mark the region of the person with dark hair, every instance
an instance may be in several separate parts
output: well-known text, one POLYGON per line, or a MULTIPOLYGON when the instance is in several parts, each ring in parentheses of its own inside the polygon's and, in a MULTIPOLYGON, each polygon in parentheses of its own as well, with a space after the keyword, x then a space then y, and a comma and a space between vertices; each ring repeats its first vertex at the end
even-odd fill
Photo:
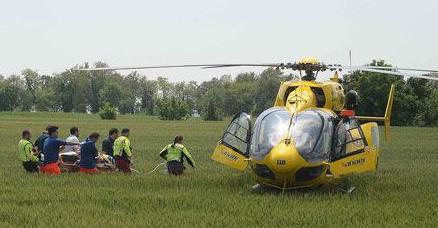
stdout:
MULTIPOLYGON (((64 141, 71 143, 80 143, 79 138, 78 140, 79 134, 79 128, 77 127, 71 127, 70 130, 70 136, 64 141)), ((80 152, 80 146, 78 145, 66 145, 64 149, 64 152, 74 152, 78 154, 79 156, 80 152)))
POLYGON ((130 165, 131 165, 132 150, 131 145, 129 138, 128 139, 130 130, 126 128, 123 128, 121 132, 121 136, 118 137, 114 142, 113 151, 114 157, 116 161, 116 167, 121 171, 125 173, 130 173, 131 171, 130 165))
POLYGON ((52 126, 48 128, 48 131, 49 137, 45 140, 43 149, 44 155, 44 160, 43 165, 39 168, 42 173, 57 175, 61 174, 61 172, 58 164, 60 147, 62 146, 69 145, 81 145, 78 143, 71 143, 58 139, 58 127, 56 126, 52 126))
POLYGON ((79 165, 80 167, 79 171, 83 173, 87 173, 92 174, 97 172, 96 165, 97 158, 99 154, 98 155, 98 151, 96 147, 96 143, 100 137, 99 133, 93 131, 81 146, 80 148, 81 152, 81 156, 79 165))
POLYGON ((183 142, 183 136, 179 135, 175 137, 174 142, 173 144, 170 144, 163 148, 159 155, 164 159, 167 161, 167 165, 168 173, 171 175, 182 175, 185 168, 183 164, 185 158, 188 164, 194 168, 195 167, 195 163, 191 155, 184 145, 182 144, 183 142))
POLYGON ((108 138, 104 139, 102 143, 102 151, 106 154, 112 156, 114 156, 113 149, 115 138, 116 140, 119 136, 119 131, 117 128, 113 128, 109 130, 108 138))
POLYGON ((36 140, 34 146, 39 154, 43 154, 43 149, 45 140, 49 137, 48 133, 48 129, 52 126, 50 125, 48 125, 42 133, 36 140))
POLYGON ((20 161, 21 159, 23 166, 26 171, 31 173, 36 172, 38 172, 39 159, 38 158, 34 153, 33 145, 30 141, 31 137, 31 132, 28 130, 24 130, 22 133, 22 139, 21 139, 18 144, 20 161))

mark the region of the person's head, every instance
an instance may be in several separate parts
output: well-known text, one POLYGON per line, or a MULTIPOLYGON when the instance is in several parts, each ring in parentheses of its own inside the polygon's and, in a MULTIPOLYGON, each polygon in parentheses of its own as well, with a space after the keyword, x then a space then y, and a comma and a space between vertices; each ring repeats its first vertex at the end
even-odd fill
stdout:
POLYGON ((22 134, 22 138, 28 140, 32 139, 31 138, 31 134, 30 130, 24 129, 26 130, 23 130, 22 134))
POLYGON ((58 129, 60 129, 56 126, 51 126, 48 128, 48 132, 49 136, 54 137, 58 137, 58 129))
POLYGON ((122 128, 121 134, 122 136, 129 137, 130 130, 128 128, 124 128, 123 130, 122 128))
POLYGON ((100 134, 98 132, 94 132, 90 134, 88 138, 92 141, 95 142, 97 142, 99 140, 100 134))
POLYGON ((47 133, 49 128, 53 126, 49 125, 47 125, 46 129, 45 127, 45 132, 47 133))
POLYGON ((174 139, 174 144, 178 144, 176 143, 181 144, 182 144, 183 140, 183 136, 181 135, 177 135, 174 139))
POLYGON ((119 130, 117 128, 113 128, 109 130, 109 137, 114 140, 115 139, 119 136, 119 130))
POLYGON ((75 136, 78 137, 79 137, 79 131, 78 127, 71 127, 70 130, 70 134, 75 136))

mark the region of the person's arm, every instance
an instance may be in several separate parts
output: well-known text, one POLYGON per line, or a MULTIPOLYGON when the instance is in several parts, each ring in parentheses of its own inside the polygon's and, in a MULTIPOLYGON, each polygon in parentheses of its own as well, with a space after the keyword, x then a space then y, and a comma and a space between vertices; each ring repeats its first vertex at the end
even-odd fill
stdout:
POLYGON ((96 145, 93 145, 93 155, 95 156, 93 156, 96 160, 99 156, 99 153, 97 148, 96 145))
POLYGON ((60 145, 60 146, 71 145, 80 145, 80 144, 79 140, 75 141, 77 140, 73 141, 67 141, 69 142, 59 139, 57 139, 57 140, 60 145))
POLYGON ((40 141, 40 137, 38 137, 35 142, 34 144, 34 148, 38 148, 40 141))
POLYGON ((195 162, 192 157, 188 150, 185 148, 187 147, 183 147, 182 151, 184 156, 185 156, 188 163, 188 164, 194 168, 195 166, 195 162))
POLYGON ((109 141, 105 139, 102 143, 102 150, 105 154, 109 154, 110 148, 111 146, 109 141))
POLYGON ((32 144, 30 143, 29 143, 25 146, 24 150, 25 148, 27 159, 33 162, 35 162, 39 161, 38 157, 33 154, 32 148, 32 144))
POLYGON ((77 143, 79 144, 74 146, 73 145, 73 149, 76 153, 80 153, 80 144, 81 144, 78 138, 76 137, 75 137, 72 142, 77 143))
POLYGON ((130 157, 132 156, 132 153, 129 139, 127 139, 123 141, 123 148, 127 156, 130 157))
POLYGON ((61 140, 59 141, 63 142, 63 145, 80 145, 80 142, 66 142, 61 140))
POLYGON ((163 159, 167 161, 167 155, 168 153, 167 146, 163 148, 163 149, 159 154, 159 156, 163 158, 163 159))

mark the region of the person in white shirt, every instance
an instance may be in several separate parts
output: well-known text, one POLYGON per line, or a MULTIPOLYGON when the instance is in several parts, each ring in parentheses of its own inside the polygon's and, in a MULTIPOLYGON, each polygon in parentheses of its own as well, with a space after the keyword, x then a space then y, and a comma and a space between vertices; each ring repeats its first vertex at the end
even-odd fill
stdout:
MULTIPOLYGON (((72 127, 70 130, 70 135, 65 141, 68 143, 80 143, 79 138, 78 140, 79 135, 79 131, 78 127, 72 127)), ((78 154, 79 156, 80 152, 80 145, 66 145, 64 149, 64 152, 74 152, 78 154)))

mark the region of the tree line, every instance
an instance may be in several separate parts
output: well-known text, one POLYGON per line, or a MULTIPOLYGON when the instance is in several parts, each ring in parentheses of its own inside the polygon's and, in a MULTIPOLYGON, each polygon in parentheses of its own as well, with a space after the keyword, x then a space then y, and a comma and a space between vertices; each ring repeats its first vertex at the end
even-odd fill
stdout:
MULTIPOLYGON (((156 115, 163 119, 183 119, 198 113, 204 120, 220 120, 226 116, 231 116, 240 111, 244 111, 256 115, 273 105, 280 83, 287 80, 298 79, 292 74, 286 74, 280 70, 269 68, 258 74, 251 72, 238 74, 234 79, 228 75, 206 81, 199 84, 195 81, 171 83, 166 77, 160 77, 155 80, 151 80, 135 71, 125 75, 115 71, 77 71, 70 69, 58 74, 50 75, 41 75, 30 69, 23 70, 21 75, 0 76, 0 111, 44 111, 90 113, 97 113, 104 107, 110 106, 115 108, 122 114, 137 114, 156 115)), ((344 75, 342 82, 346 91, 352 89, 357 91, 360 95, 358 108, 359 115, 383 116, 386 105, 386 99, 391 84, 396 84, 396 89, 392 124, 397 125, 438 126, 438 83, 428 80, 410 78, 406 80, 399 76, 382 75, 378 73, 359 72, 344 75)), ((383 61, 373 61, 370 65, 389 66, 383 61)), ((96 62, 94 67, 107 67, 106 63, 96 62)), ((87 68, 88 64, 80 66, 87 68)))

